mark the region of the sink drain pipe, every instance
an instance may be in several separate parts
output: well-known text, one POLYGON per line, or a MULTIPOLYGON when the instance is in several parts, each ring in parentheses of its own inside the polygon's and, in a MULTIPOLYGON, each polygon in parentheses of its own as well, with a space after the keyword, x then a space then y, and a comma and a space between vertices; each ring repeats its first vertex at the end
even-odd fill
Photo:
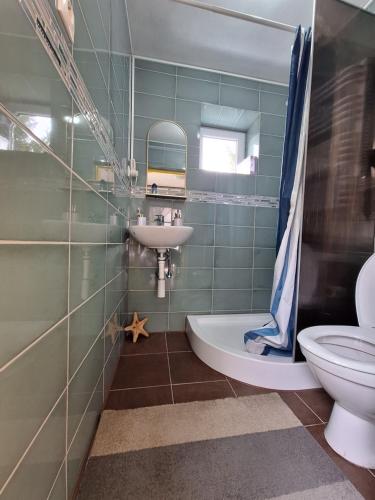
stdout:
POLYGON ((165 270, 166 254, 166 250, 159 250, 157 253, 158 270, 157 279, 157 297, 160 298, 164 298, 165 296, 165 270))

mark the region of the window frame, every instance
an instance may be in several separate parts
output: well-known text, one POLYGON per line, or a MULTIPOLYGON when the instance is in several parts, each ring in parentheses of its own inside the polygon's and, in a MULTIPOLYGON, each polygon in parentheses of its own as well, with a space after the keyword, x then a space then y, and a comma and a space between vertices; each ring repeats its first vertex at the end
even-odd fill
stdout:
POLYGON ((227 174, 250 175, 248 174, 239 174, 237 171, 237 166, 245 159, 246 155, 246 132, 235 131, 227 129, 222 129, 211 127, 200 127, 200 132, 199 137, 200 141, 199 164, 199 169, 206 172, 213 172, 218 173, 227 174), (203 138, 208 138, 228 140, 232 141, 237 143, 237 163, 234 171, 230 172, 228 171, 224 172, 219 170, 213 170, 204 168, 203 163, 203 138))

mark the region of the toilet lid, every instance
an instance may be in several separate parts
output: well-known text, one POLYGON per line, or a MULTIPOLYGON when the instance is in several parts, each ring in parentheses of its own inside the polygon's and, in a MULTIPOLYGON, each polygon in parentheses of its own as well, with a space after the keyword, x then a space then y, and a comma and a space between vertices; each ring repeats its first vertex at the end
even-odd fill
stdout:
POLYGON ((375 254, 373 254, 365 263, 362 268, 357 279, 355 296, 358 321, 360 326, 365 327, 375 327, 375 254))

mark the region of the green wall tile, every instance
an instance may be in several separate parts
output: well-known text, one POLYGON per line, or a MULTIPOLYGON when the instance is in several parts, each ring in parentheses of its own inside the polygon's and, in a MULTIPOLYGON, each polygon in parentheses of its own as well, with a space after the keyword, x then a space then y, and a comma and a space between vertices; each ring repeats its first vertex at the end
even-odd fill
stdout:
POLYGON ((218 173, 217 176, 216 188, 216 192, 222 193, 235 194, 251 195, 255 193, 255 176, 250 175, 232 174, 222 174, 218 173))
POLYGON ((215 220, 215 205, 209 203, 191 202, 187 202, 182 205, 182 216, 185 224, 213 224, 215 220))
POLYGON ((172 312, 189 311, 205 311, 211 308, 212 290, 176 290, 170 292, 170 308, 172 312))
POLYGON ((69 336, 69 377, 71 377, 74 373, 101 331, 104 326, 104 290, 102 290, 73 314, 70 319, 69 336))
POLYGON ((252 294, 252 290, 213 290, 213 307, 215 311, 224 310, 232 310, 230 311, 251 309, 252 294))
POLYGON ((278 216, 278 208, 262 207, 256 207, 255 218, 255 226, 260 227, 271 227, 273 228, 277 226, 278 216))
POLYGON ((216 212, 216 224, 223 225, 246 226, 254 226, 254 215, 255 211, 254 207, 243 206, 237 205, 217 205, 216 212))
POLYGON ((136 58, 135 61, 135 65, 137 68, 149 70, 159 72, 171 74, 175 75, 177 70, 176 66, 169 64, 160 63, 152 61, 144 60, 136 58))
POLYGON ((97 389, 94 393, 86 412, 83 417, 73 442, 70 447, 67 459, 67 476, 68 498, 72 498, 83 466, 86 455, 93 438, 95 432, 97 428, 98 422, 103 400, 103 394, 101 389, 103 384, 99 382, 97 389))
POLYGON ((272 289, 273 282, 274 270, 272 269, 254 269, 253 285, 254 289, 268 289, 268 290, 272 289))
POLYGON ((260 137, 260 151, 262 155, 268 155, 282 157, 284 140, 282 137, 277 137, 277 136, 261 134, 260 137))
POLYGON ((259 92, 256 90, 237 87, 226 85, 221 85, 220 94, 220 104, 226 106, 243 109, 248 109, 256 111, 259 109, 259 92))
POLYGON ((69 172, 51 156, 47 154, 17 151, 0 151, 0 172, 2 181, 0 187, 0 210, 2 214, 11 214, 11 216, 3 216, 0 221, 0 228, 1 238, 7 240, 68 241, 68 225, 67 214, 69 210, 69 189, 70 176, 69 172), (50 189, 45 189, 47 184, 50 189))
POLYGON ((7 368, 0 379, 0 390, 2 397, 0 416, 0 421, 2 429, 2 444, 0 452, 1 457, 0 483, 3 484, 57 400, 64 390, 66 381, 67 320, 57 327, 7 368))
POLYGON ((186 67, 178 66, 177 69, 177 75, 179 76, 183 76, 197 79, 201 80, 205 80, 213 82, 219 82, 220 78, 220 74, 214 72, 194 69, 186 67))
POLYGON ((264 134, 270 134, 280 136, 284 136, 285 130, 285 117, 278 116, 264 113, 261 113, 260 126, 260 132, 264 134))
POLYGON ((237 268, 248 268, 252 267, 253 257, 253 248, 239 248, 219 247, 215 247, 215 267, 222 268, 226 268, 230 267, 237 268))
POLYGON ((188 240, 190 245, 197 245, 214 246, 214 225, 202 225, 190 224, 194 229, 192 236, 188 240))
POLYGON ((177 88, 176 97, 179 99, 184 99, 211 103, 218 104, 219 100, 219 84, 196 79, 180 77, 177 77, 177 88))
POLYGON ((289 90, 288 86, 284 85, 280 85, 268 83, 260 83, 260 90, 262 90, 266 92, 277 93, 281 94, 288 95, 288 90, 289 90))
POLYGON ((253 290, 253 301, 252 305, 253 309, 260 309, 269 310, 270 304, 271 294, 271 290, 253 290))
POLYGON ((270 248, 275 248, 276 242, 276 229, 274 228, 270 228, 256 227, 255 230, 255 238, 254 245, 255 247, 270 248))
POLYGON ((280 177, 281 171, 282 158, 280 157, 266 156, 260 155, 259 162, 259 174, 263 176, 273 176, 280 177))
POLYGON ((255 89, 255 90, 259 88, 259 82, 255 80, 243 78, 227 75, 221 75, 221 83, 224 84, 242 87, 246 88, 255 89))
POLYGON ((140 116, 148 117, 157 119, 161 119, 172 120, 174 117, 174 100, 169 98, 145 94, 137 93, 136 91, 134 99, 134 111, 135 115, 140 116))
POLYGON ((216 225, 215 230, 215 242, 216 246, 223 246, 246 247, 252 247, 254 239, 254 227, 248 227, 224 226, 216 225))
POLYGON ((178 251, 172 249, 172 263, 178 267, 201 268, 211 268, 213 261, 213 252, 214 248, 205 246, 191 246, 185 245, 178 251))
POLYGON ((157 281, 156 274, 156 270, 153 268, 139 268, 141 269, 134 268, 130 268, 129 271, 129 290, 133 291, 134 290, 155 290, 156 285, 157 281))
POLYGON ((129 300, 128 304, 130 313, 135 311, 143 313, 144 312, 168 312, 168 292, 165 298, 157 298, 155 291, 129 291, 129 300))
POLYGON ((169 280, 171 289, 173 290, 206 289, 211 289, 212 285, 213 269, 194 269, 176 268, 173 272, 173 277, 169 280))
POLYGON ((269 113, 279 115, 286 115, 287 107, 287 95, 274 94, 266 92, 260 92, 260 111, 264 113, 269 113))
POLYGON ((2 277, 0 284, 0 319, 0 361, 1 365, 9 360, 57 322, 67 313, 68 256, 68 246, 40 245, 32 245, 9 246, 1 245, 0 250, 0 273, 2 277), (16 330, 18 335, 13 335, 16 330))
POLYGON ((278 197, 279 195, 280 179, 277 177, 257 176, 256 183, 256 194, 265 196, 278 197))
POLYGON ((236 269, 232 268, 223 269, 215 268, 214 273, 214 282, 213 289, 250 289, 252 286, 252 277, 253 269, 236 269))
POLYGON ((105 245, 92 246, 88 245, 76 245, 71 247, 71 263, 70 286, 70 300, 71 308, 75 307, 88 298, 105 284, 105 263, 106 249, 105 245))
POLYGON ((200 126, 201 124, 201 114, 202 104, 199 102, 195 102, 176 99, 176 121, 181 122, 183 127, 186 126, 183 124, 192 124, 200 126))
MULTIPOLYGON (((65 393, 51 414, 37 438, 21 463, 10 482, 3 493, 5 498, 14 499, 32 498, 36 499, 47 498, 57 473, 65 455, 65 420, 66 404, 65 393)), ((60 493, 65 492, 60 483, 60 493)))
POLYGON ((254 248, 254 268, 273 268, 275 263, 276 253, 275 249, 254 248))
POLYGON ((69 384, 68 395, 68 446, 69 446, 80 422, 94 390, 98 392, 102 392, 102 387, 96 387, 104 364, 103 353, 103 338, 101 337, 96 342, 76 374, 69 384))
POLYGON ((168 97, 175 97, 176 89, 176 79, 174 75, 170 75, 165 73, 159 73, 152 71, 147 71, 136 68, 135 71, 135 87, 137 92, 141 92, 163 96, 168 97))

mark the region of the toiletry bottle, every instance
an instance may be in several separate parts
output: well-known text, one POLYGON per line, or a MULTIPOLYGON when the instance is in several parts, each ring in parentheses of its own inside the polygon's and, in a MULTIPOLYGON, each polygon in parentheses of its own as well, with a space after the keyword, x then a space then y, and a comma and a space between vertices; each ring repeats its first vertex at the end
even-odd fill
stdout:
POLYGON ((137 210, 137 225, 145 225, 147 224, 147 220, 146 218, 141 211, 139 207, 137 210))

